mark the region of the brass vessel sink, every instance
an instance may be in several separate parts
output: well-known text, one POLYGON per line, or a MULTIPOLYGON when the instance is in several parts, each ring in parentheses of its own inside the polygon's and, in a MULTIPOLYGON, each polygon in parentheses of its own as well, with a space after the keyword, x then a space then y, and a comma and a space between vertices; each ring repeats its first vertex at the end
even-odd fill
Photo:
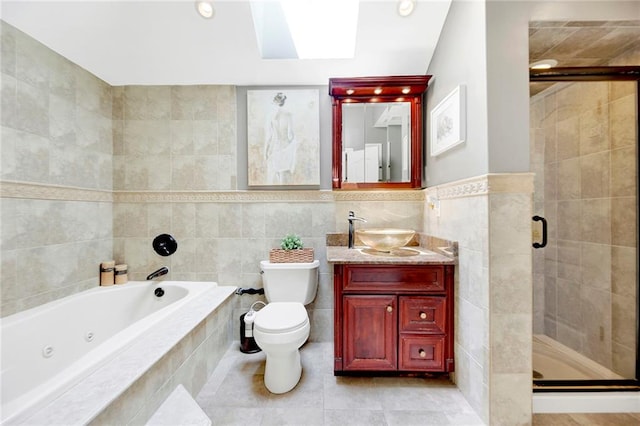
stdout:
POLYGON ((360 239, 361 242, 372 249, 384 252, 389 252, 396 248, 402 247, 409 243, 415 234, 415 230, 391 228, 372 228, 370 229, 359 229, 355 231, 356 236, 360 239))

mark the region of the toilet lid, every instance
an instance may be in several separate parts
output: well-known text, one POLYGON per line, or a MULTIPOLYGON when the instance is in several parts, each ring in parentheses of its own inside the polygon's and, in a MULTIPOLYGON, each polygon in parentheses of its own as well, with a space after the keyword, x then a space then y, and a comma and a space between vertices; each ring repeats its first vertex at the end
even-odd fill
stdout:
POLYGON ((296 302, 273 302, 268 304, 257 313, 254 323, 254 327, 259 330, 264 332, 281 333, 291 331, 301 327, 308 321, 308 316, 303 304, 296 302))

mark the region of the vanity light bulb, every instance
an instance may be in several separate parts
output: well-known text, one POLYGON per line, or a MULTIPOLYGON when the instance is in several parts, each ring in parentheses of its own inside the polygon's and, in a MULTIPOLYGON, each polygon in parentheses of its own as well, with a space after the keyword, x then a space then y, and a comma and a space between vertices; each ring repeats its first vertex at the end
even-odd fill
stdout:
POLYGON ((346 91, 347 95, 351 95, 355 92, 354 91, 353 89, 349 89, 347 90, 346 91))
POLYGON ((374 91, 375 94, 378 95, 382 93, 382 89, 380 88, 376 88, 374 91))
POLYGON ((402 93, 404 94, 408 94, 410 92, 410 88, 406 87, 402 89, 402 93))

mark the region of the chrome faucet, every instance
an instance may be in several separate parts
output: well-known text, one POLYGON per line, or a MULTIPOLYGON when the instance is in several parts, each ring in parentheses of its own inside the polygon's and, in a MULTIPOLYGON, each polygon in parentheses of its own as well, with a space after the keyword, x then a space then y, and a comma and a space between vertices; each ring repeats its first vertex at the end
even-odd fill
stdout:
POLYGON ((349 211, 348 220, 349 225, 348 244, 348 248, 354 248, 354 223, 352 222, 357 221, 366 222, 365 218, 356 217, 354 212, 353 211, 349 211))
POLYGON ((169 271, 168 267, 164 266, 148 275, 146 278, 147 281, 152 280, 155 278, 162 276, 168 273, 169 271))

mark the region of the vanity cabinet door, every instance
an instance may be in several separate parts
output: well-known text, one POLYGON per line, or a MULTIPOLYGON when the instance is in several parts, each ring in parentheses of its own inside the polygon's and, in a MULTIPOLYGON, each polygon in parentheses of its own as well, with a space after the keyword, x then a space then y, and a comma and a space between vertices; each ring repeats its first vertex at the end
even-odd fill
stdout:
POLYGON ((345 295, 343 299, 344 353, 344 370, 354 370, 365 371, 369 370, 382 371, 393 371, 397 369, 397 325, 396 296, 388 295, 371 296, 367 295, 345 295))
POLYGON ((443 371, 445 367, 444 359, 445 339, 444 335, 436 335, 430 336, 420 335, 402 334, 400 340, 399 349, 400 355, 399 366, 399 370, 418 371, 443 371))
POLYGON ((400 310, 400 328, 401 332, 417 332, 433 334, 446 334, 446 298, 443 296, 437 297, 401 296, 399 299, 400 310))

